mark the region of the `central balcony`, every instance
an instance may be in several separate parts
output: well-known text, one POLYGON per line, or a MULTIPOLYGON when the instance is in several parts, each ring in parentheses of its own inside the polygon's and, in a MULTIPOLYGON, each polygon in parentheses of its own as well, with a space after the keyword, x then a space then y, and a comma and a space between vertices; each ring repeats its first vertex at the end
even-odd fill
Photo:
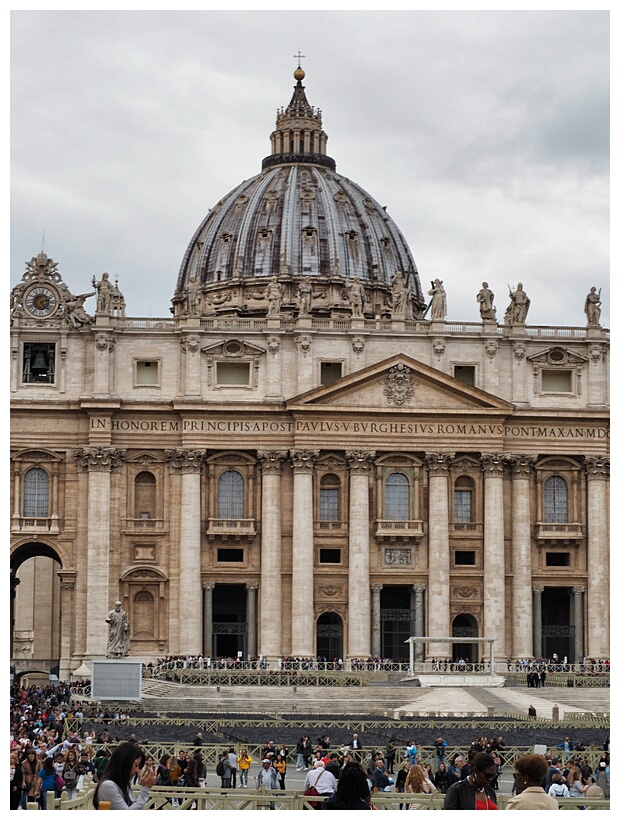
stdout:
POLYGON ((424 534, 423 520, 382 520, 378 519, 376 522, 376 539, 384 541, 418 541, 424 534))
POLYGON ((208 518, 207 535, 209 539, 228 540, 240 540, 253 538, 256 534, 255 523, 255 519, 232 519, 208 518))

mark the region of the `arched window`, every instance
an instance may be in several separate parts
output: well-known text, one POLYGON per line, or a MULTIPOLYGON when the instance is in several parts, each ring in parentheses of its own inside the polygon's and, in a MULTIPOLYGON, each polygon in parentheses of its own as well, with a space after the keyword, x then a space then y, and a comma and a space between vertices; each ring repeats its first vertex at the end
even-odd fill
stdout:
POLYGON ((46 471, 40 468, 32 468, 24 475, 23 514, 25 518, 47 518, 49 515, 49 477, 46 471))
POLYGON ((384 514, 385 520, 400 521, 404 521, 409 520, 410 500, 410 486, 408 477, 404 474, 399 472, 394 472, 389 474, 385 482, 384 495, 384 514))
POLYGON ((568 523, 568 486, 566 480, 560 476, 551 476, 544 482, 544 523, 568 523))
POLYGON ((320 488, 320 521, 336 521, 340 520, 340 482, 337 476, 333 474, 328 474, 321 477, 320 488))
POLYGON ((461 476, 455 481, 454 500, 454 522, 459 523, 472 522, 474 518, 473 498, 474 494, 474 484, 473 479, 467 476, 461 476))
POLYGON ((136 477, 134 483, 134 517, 138 519, 149 519, 156 518, 156 480, 154 475, 147 471, 142 471, 136 477))
POLYGON ((242 475, 236 471, 229 470, 223 473, 220 477, 218 483, 218 518, 223 519, 244 519, 244 481, 242 475))

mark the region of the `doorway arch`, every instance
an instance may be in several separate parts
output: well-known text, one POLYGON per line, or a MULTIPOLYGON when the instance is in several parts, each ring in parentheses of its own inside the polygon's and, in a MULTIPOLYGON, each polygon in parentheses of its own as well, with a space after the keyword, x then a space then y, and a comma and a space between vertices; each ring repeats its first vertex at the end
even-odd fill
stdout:
MULTIPOLYGON (((478 624, 473 615, 465 613, 460 613, 453 619, 452 626, 452 637, 465 638, 469 637, 474 638, 479 637, 478 624)), ((475 664, 479 662, 478 647, 477 643, 458 643, 452 645, 452 658, 453 662, 457 662, 462 658, 466 664, 475 664)))
POLYGON ((338 614, 334 612, 325 612, 317 618, 316 635, 317 657, 322 658, 326 658, 328 662, 336 662, 343 657, 343 624, 342 620, 338 614))

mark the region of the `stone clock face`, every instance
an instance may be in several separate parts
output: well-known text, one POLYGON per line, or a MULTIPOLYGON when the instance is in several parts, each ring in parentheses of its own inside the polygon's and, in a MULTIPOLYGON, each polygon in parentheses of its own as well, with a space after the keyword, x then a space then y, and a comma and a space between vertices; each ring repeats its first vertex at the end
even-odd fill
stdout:
POLYGON ((58 306, 58 298, 54 289, 44 285, 37 285, 28 291, 25 298, 25 307, 30 314, 38 318, 46 317, 52 315, 56 310, 58 306))

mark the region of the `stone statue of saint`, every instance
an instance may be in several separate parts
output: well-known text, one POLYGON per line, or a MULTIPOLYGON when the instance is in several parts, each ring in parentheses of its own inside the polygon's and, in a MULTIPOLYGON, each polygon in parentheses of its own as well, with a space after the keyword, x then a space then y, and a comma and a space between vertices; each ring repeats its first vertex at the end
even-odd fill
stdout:
POLYGON ((596 293, 596 288, 593 286, 587 296, 585 301, 584 312, 586 313, 588 326, 600 326, 600 317, 601 311, 600 307, 601 303, 600 290, 596 293))
POLYGON ((92 286, 97 290, 97 302, 96 311, 97 313, 109 315, 111 312, 113 291, 114 293, 114 287, 109 280, 109 273, 103 273, 100 282, 96 282, 95 277, 92 278, 92 286))
POLYGON ((432 286, 428 293, 432 297, 431 306, 431 319, 435 321, 442 321, 446 318, 447 312, 447 301, 446 292, 443 286, 443 280, 436 279, 432 281, 432 286))
POLYGON ((366 300, 366 296, 364 288, 358 276, 353 281, 349 286, 349 297, 351 305, 353 317, 363 317, 364 308, 364 304, 366 300))
POLYGON ((274 275, 271 280, 266 290, 266 296, 268 303, 268 316, 279 316, 281 304, 282 299, 283 287, 274 275))
POLYGON ((109 624, 109 634, 107 648, 107 657, 114 658, 126 657, 129 652, 129 643, 130 639, 129 630, 129 624, 126 612, 121 607, 121 601, 116 601, 114 605, 114 609, 109 612, 105 622, 109 624))
POLYGON ((479 304, 481 318, 484 320, 495 320, 496 316, 496 310, 493 305, 494 299, 494 294, 490 289, 487 282, 483 282, 482 287, 476 297, 479 304))
POLYGON ((189 277, 186 290, 187 295, 186 302, 186 310, 189 315, 200 315, 201 299, 201 283, 195 274, 189 277))
POLYGON ((506 317, 511 324, 521 324, 525 323, 530 304, 530 300, 523 288, 523 284, 519 282, 515 291, 509 289, 510 297, 510 303, 506 312, 506 317))
POLYGON ((392 278, 391 284, 392 298, 392 318, 399 319, 404 318, 405 312, 407 305, 408 290, 406 284, 402 271, 396 271, 392 278))
POLYGON ((311 284, 305 277, 299 284, 297 296, 298 296, 299 312, 299 316, 306 316, 309 314, 312 302, 313 293, 311 284))

